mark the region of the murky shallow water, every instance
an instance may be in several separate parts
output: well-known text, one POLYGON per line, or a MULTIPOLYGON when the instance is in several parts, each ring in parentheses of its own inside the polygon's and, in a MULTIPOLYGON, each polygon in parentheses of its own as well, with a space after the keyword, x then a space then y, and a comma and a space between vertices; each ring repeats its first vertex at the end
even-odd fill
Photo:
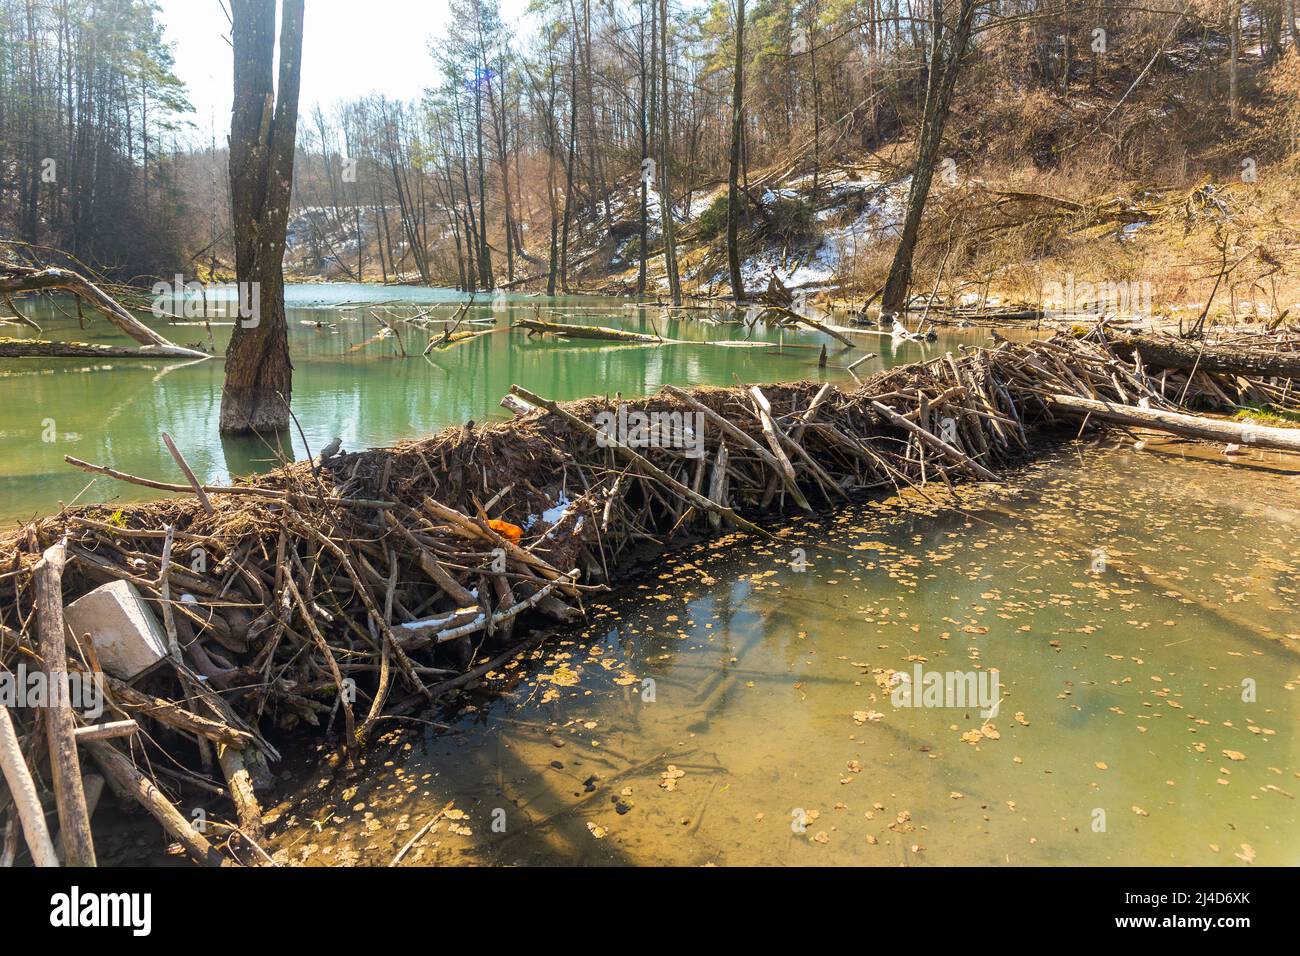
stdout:
POLYGON ((1300 769, 1296 739, 1300 677, 1300 469, 1271 455, 1234 467, 1209 450, 1155 441, 1143 452, 1092 445, 1071 446, 1029 467, 1006 486, 964 490, 956 511, 935 491, 932 503, 894 499, 848 509, 829 520, 797 519, 772 544, 730 536, 668 558, 659 571, 591 604, 594 620, 584 633, 545 644, 536 659, 500 674, 503 696, 468 707, 444 728, 421 722, 393 723, 357 773, 296 766, 285 801, 273 809, 272 845, 285 860, 308 865, 385 864, 444 806, 451 810, 407 852, 403 864, 1227 865, 1300 863, 1300 769), (890 701, 888 673, 920 666, 929 671, 1000 672, 1002 704, 990 720, 976 708, 898 708, 890 701))

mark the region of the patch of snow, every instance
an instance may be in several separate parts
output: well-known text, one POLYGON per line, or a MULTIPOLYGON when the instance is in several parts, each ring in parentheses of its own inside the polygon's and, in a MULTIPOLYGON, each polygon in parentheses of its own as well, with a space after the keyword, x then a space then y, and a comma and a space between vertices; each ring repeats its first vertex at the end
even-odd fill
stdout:
POLYGON ((561 492, 555 505, 545 511, 540 515, 530 515, 524 527, 529 530, 540 521, 544 524, 553 526, 563 518, 571 503, 565 494, 561 492))
POLYGON ((1150 221, 1143 221, 1141 222, 1127 223, 1120 229, 1120 241, 1131 241, 1138 231, 1146 226, 1150 225, 1150 221))

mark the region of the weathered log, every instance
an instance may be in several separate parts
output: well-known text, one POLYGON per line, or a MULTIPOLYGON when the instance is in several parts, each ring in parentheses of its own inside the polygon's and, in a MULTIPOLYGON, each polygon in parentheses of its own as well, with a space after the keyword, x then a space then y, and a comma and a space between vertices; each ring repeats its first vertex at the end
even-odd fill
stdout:
POLYGON ((1245 376, 1258 376, 1300 379, 1300 351, 1274 352, 1251 348, 1208 344, 1165 336, 1140 335, 1111 340, 1111 348, 1120 356, 1130 360, 1136 351, 1141 355, 1143 362, 1149 366, 1226 373, 1245 376))
POLYGON ((113 721, 79 727, 74 732, 74 737, 79 743, 91 740, 102 740, 134 735, 138 732, 139 727, 136 721, 132 719, 113 721))
POLYGON ((1054 394, 1043 397, 1054 412, 1064 412, 1079 416, 1089 415, 1106 421, 1137 427, 1143 427, 1191 438, 1220 442, 1238 443, 1249 446, 1295 451, 1300 451, 1300 428, 1281 428, 1260 425, 1252 422, 1238 422, 1154 409, 1119 405, 1075 396, 1054 394))
POLYGON ((147 327, 111 297, 86 278, 70 270, 55 268, 37 269, 4 263, 0 268, 0 291, 9 294, 29 292, 61 290, 86 299, 111 322, 128 335, 143 345, 152 346, 162 355, 206 359, 211 357, 207 353, 179 346, 147 327))
POLYGON ((552 323, 534 319, 522 319, 514 323, 514 327, 521 327, 533 332, 549 333, 568 338, 576 338, 643 343, 648 344, 662 344, 667 341, 658 336, 605 327, 552 323))
POLYGON ((24 758, 20 744, 7 707, 0 705, 0 768, 18 812, 25 839, 35 865, 42 867, 57 867, 59 863, 45 820, 44 813, 35 784, 24 758))
MULTIPOLYGON (((106 785, 104 777, 97 773, 91 772, 85 775, 82 782, 86 797, 87 811, 88 815, 93 818, 106 785)), ((61 865, 66 865, 63 847, 62 833, 56 837, 56 852, 59 856, 61 865)))
POLYGON ((202 834, 198 832, 156 785, 139 771, 124 754, 105 741, 89 741, 87 747, 109 781, 118 790, 127 793, 134 799, 162 825, 165 831, 182 844, 196 862, 209 866, 221 866, 225 861, 221 855, 202 834))
POLYGON ((139 358, 144 359, 166 357, 176 357, 171 353, 148 347, 138 348, 76 342, 66 342, 37 339, 0 338, 0 358, 139 358))
POLYGON ((262 839, 264 831, 261 808, 257 800, 253 784, 241 753, 229 747, 219 745, 217 749, 218 761, 227 782, 229 791, 241 824, 241 831, 252 840, 258 841, 262 839))
POLYGON ((812 512, 812 507, 798 486, 793 466, 783 449, 780 435, 771 414, 770 404, 757 385, 750 388, 750 395, 762 430, 770 449, 778 464, 778 471, 796 502, 804 511, 812 512))
POLYGON ((198 735, 213 742, 226 744, 238 748, 245 748, 254 742, 254 735, 240 728, 192 713, 186 710, 177 703, 149 695, 107 674, 95 675, 104 681, 106 689, 114 704, 124 709, 128 708, 183 733, 198 735))
POLYGON ((34 570, 34 587, 40 648, 52 696, 45 714, 45 723, 54 790, 61 830, 61 839, 67 865, 93 867, 96 863, 75 733, 76 720, 70 704, 62 594, 62 574, 66 558, 66 547, 61 542, 47 549, 34 570))
MULTIPOLYGON (((729 456, 728 447, 724 441, 719 443, 718 451, 715 458, 708 491, 708 497, 720 506, 727 506, 728 498, 728 474, 727 470, 729 456)), ((716 531, 721 529, 721 519, 719 514, 713 512, 708 515, 710 526, 716 531)))
POLYGON ((486 329, 484 330, 469 330, 449 331, 439 336, 431 337, 423 353, 425 355, 434 350, 442 350, 494 333, 498 329, 486 329))
MULTIPOLYGON (((562 582, 552 580, 529 597, 493 614, 491 621, 492 628, 496 628, 511 621, 520 614, 536 605, 548 597, 562 582)), ((488 622, 485 616, 480 614, 474 620, 459 626, 440 631, 435 637, 435 643, 445 643, 488 628, 488 622)), ((572 580, 577 580, 579 572, 576 567, 565 576, 572 580)))
POLYGON ((857 344, 837 330, 816 320, 796 312, 791 309, 780 306, 769 306, 770 310, 784 316, 794 322, 803 324, 833 337, 849 348, 856 348, 857 344))

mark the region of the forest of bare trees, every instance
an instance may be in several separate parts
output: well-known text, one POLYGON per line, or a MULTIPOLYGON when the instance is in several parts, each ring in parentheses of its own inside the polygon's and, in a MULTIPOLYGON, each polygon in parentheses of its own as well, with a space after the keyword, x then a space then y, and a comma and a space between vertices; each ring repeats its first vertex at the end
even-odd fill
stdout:
MULTIPOLYGON (((675 233, 700 211, 700 198, 735 180, 720 212, 731 252, 738 232, 766 214, 752 184, 757 171, 784 165, 809 171, 816 195, 820 168, 842 157, 868 154, 897 139, 917 141, 918 190, 929 181, 937 157, 963 148, 944 133, 946 113, 956 103, 965 131, 1017 118, 1001 103, 983 116, 977 100, 962 100, 963 86, 979 86, 981 98, 1056 102, 1061 121, 1041 134, 1022 161, 1051 165, 1069 122, 1073 93, 1125 104, 1128 81, 1165 73, 1175 47, 1189 69, 1187 112, 1198 112, 1191 98, 1230 103, 1229 111, 1201 111, 1188 139, 1204 142, 1232 135, 1242 97, 1240 60, 1268 67, 1296 43, 1294 0, 1231 5, 1215 0, 1148 5, 1066 0, 769 0, 759 3, 696 5, 654 0, 609 4, 578 0, 535 3, 528 30, 504 25, 492 0, 456 0, 451 17, 454 28, 432 44, 431 85, 419 101, 363 100, 314 114, 307 131, 296 203, 313 209, 305 269, 325 268, 336 276, 390 280, 399 276, 473 291, 535 280, 548 291, 568 290, 594 249, 627 242, 625 260, 638 266, 635 291, 646 290, 645 259, 656 259, 670 295, 680 298, 675 233), (660 196, 670 192, 676 217, 666 218, 660 196)), ((1089 146, 1138 175, 1160 177, 1161 135, 1155 131, 1100 137, 1089 146)), ((914 243, 920 205, 904 228, 904 252, 914 243)), ((895 269, 894 305, 907 288, 908 270, 895 269)))
MULTIPOLYGON (((1022 128, 1022 161, 1042 165, 1063 161, 1070 128, 1108 120, 1084 111, 1077 98, 1097 95, 1123 109, 1134 77, 1149 84, 1179 61, 1188 139, 1202 145, 1233 135, 1259 72, 1297 42, 1296 0, 1173 0, 1152 4, 1073 0, 779 0, 705 4, 663 0, 536 0, 524 21, 504 23, 495 0, 452 0, 447 29, 430 40, 426 87, 400 99, 371 95, 346 103, 303 105, 286 267, 291 273, 367 281, 409 281, 477 290, 526 284, 551 292, 573 288, 600 248, 638 269, 634 292, 647 289, 647 259, 675 299, 681 297, 677 248, 684 222, 701 214, 702 198, 735 181, 718 211, 729 245, 770 215, 753 186, 759 172, 783 166, 809 171, 816 195, 821 168, 840 157, 868 155, 897 140, 916 142, 917 187, 924 185, 940 152, 988 160, 997 125, 1022 128), (944 129, 949 106, 961 117, 960 140, 944 129)), ((155 16, 138 0, 0 0, 0 226, 13 238, 56 246, 120 276, 230 270, 233 263, 224 136, 179 135, 188 108, 155 16)), ((1160 176, 1161 130, 1135 128, 1087 144, 1138 175, 1160 176)), ((906 270, 895 269, 894 303, 907 285, 906 270)), ((903 230, 907 248, 920 213, 903 230)))
POLYGON ((181 128, 190 109, 184 88, 173 72, 173 57, 153 7, 133 0, 5 0, 0 3, 0 236, 65 250, 103 270, 125 277, 162 273, 180 264, 188 230, 184 223, 188 188, 179 178, 176 160, 181 128))

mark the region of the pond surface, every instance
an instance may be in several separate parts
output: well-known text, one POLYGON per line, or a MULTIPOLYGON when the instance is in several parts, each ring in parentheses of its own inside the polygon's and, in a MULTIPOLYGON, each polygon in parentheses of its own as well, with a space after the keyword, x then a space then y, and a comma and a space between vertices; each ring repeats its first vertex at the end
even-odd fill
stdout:
POLYGON ((283 803, 272 809, 272 846, 285 861, 307 865, 386 864, 434 818, 437 823, 406 852, 403 865, 491 864, 866 865, 1295 865, 1300 862, 1300 750, 1296 742, 1300 680, 1300 464, 1267 452, 1233 466, 1215 450, 1153 439, 1143 451, 1097 444, 1064 447, 1003 484, 853 506, 828 519, 795 518, 774 543, 733 535, 680 552, 622 590, 591 601, 592 624, 495 675, 500 697, 482 696, 454 717, 391 722, 357 773, 299 762, 283 803), (893 672, 914 673, 998 674, 998 711, 986 717, 981 706, 899 706, 893 672))
MULTIPOLYGON (((290 348, 295 367, 292 406, 314 452, 338 435, 348 451, 430 434, 447 425, 509 417, 497 404, 513 383, 558 400, 621 392, 624 397, 642 397, 664 384, 730 384, 808 379, 853 382, 844 365, 868 351, 879 353, 856 371, 864 376, 886 366, 937 356, 962 344, 987 344, 987 330, 951 330, 937 344, 894 342, 888 337, 861 335, 862 349, 840 355, 825 334, 702 322, 706 312, 685 312, 670 320, 662 309, 600 298, 501 296, 479 299, 466 318, 499 331, 421 358, 430 334, 444 327, 422 328, 399 319, 448 320, 465 298, 447 290, 338 284, 288 287, 290 348), (533 338, 508 326, 521 318, 652 331, 680 343, 649 346, 533 338), (785 347, 724 347, 709 343, 741 339, 785 347), (829 368, 817 368, 821 343, 831 343, 829 368), (393 324, 401 339, 388 333, 372 313, 393 324)), ((91 476, 63 463, 64 454, 161 481, 183 482, 159 435, 170 432, 202 482, 217 483, 275 465, 275 452, 258 439, 221 440, 217 430, 224 365, 221 359, 205 361, 42 359, 0 360, 0 523, 56 510, 61 501, 137 500, 155 493, 140 487, 91 476)), ((26 305, 49 339, 135 345, 106 321, 89 313, 84 331, 68 303, 26 305)), ((207 347, 208 329, 200 318, 173 323, 150 321, 175 342, 207 347)), ((223 354, 231 329, 230 319, 211 318, 212 341, 223 354)), ((308 451, 296 431, 291 437, 293 457, 304 458, 308 451)), ((3 335, 35 337, 27 327, 9 326, 3 335)), ((230 313, 233 302, 207 304, 209 312, 230 313)))

